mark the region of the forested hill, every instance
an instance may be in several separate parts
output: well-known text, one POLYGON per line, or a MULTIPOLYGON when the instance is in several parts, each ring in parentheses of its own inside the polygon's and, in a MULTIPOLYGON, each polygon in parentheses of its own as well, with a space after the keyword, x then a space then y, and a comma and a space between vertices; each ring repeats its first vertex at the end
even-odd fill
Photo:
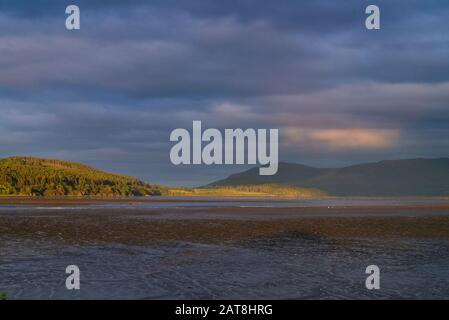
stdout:
POLYGON ((0 195, 55 196, 61 196, 65 195, 72 196, 94 195, 103 196, 132 196, 157 195, 161 194, 160 186, 151 185, 132 177, 104 172, 82 164, 58 160, 45 159, 25 157, 13 157, 11 158, 0 159, 0 195))
POLYGON ((215 187, 266 184, 271 184, 295 186, 318 189, 332 196, 449 196, 449 158, 439 158, 437 159, 417 159, 389 160, 372 163, 359 164, 341 168, 315 168, 299 164, 285 163, 280 163, 278 173, 272 176, 260 176, 258 168, 253 168, 247 171, 230 176, 226 179, 210 184, 215 187))

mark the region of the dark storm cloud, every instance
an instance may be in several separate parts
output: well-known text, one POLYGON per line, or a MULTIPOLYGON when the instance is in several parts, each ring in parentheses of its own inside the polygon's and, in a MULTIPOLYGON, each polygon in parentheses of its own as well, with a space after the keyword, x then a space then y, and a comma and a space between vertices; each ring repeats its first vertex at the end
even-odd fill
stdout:
POLYGON ((372 1, 242 1, 160 0, 152 1, 91 1, 0 1, 0 143, 3 155, 28 154, 88 162, 115 171, 121 171, 159 182, 200 184, 239 168, 222 169, 174 168, 169 163, 168 132, 177 127, 189 127, 192 120, 203 120, 208 127, 277 127, 281 129, 282 141, 281 157, 285 160, 327 165, 412 156, 442 156, 447 151, 449 131, 446 118, 449 87, 449 41, 448 36, 449 4, 443 1, 375 1, 382 9, 382 30, 368 32, 364 27, 364 9, 372 1), (81 7, 81 31, 71 32, 64 29, 65 6, 74 3, 81 7))
MULTIPOLYGON (((62 26, 64 14, 44 16, 43 22, 7 16, 3 24, 15 24, 20 35, 15 36, 13 31, 5 35, 2 44, 4 54, 2 59, 3 71, 0 77, 0 84, 9 87, 43 90, 47 87, 83 91, 89 88, 118 91, 131 96, 223 96, 295 93, 316 90, 359 81, 419 82, 449 80, 449 46, 445 32, 445 25, 449 15, 444 5, 436 17, 430 16, 436 9, 436 2, 426 4, 416 3, 424 11, 408 15, 411 5, 393 5, 385 3, 384 29, 377 33, 368 33, 363 27, 365 15, 360 1, 346 1, 342 4, 334 1, 265 3, 246 2, 168 1, 147 4, 136 1, 125 7, 122 2, 85 2, 86 11, 83 15, 83 28, 78 34, 68 33, 62 26)), ((53 2, 43 1, 41 7, 54 8, 53 2)), ((20 5, 15 11, 26 10, 20 5)), ((0 31, 9 29, 1 25, 0 31)))

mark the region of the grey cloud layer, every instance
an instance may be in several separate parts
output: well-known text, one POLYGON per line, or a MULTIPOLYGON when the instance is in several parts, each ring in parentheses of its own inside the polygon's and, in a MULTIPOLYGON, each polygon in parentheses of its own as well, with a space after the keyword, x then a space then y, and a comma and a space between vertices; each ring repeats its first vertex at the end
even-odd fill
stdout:
MULTIPOLYGON (((0 84, 5 87, 35 89, 61 87, 84 91, 86 87, 117 91, 130 95, 192 96, 287 94, 323 89, 342 84, 363 81, 414 82, 449 81, 449 47, 446 30, 449 12, 444 5, 436 16, 429 16, 435 10, 431 3, 420 13, 398 15, 398 6, 385 5, 384 29, 377 33, 368 33, 363 27, 364 18, 363 7, 356 2, 338 6, 335 1, 319 1, 316 5, 286 3, 282 5, 271 2, 265 6, 233 6, 220 4, 200 6, 201 1, 194 5, 182 5, 171 11, 170 2, 164 7, 156 2, 153 6, 133 6, 123 13, 113 11, 111 6, 87 11, 83 19, 83 28, 79 34, 69 33, 62 28, 63 16, 50 16, 44 22, 6 15, 0 30, 11 30, 8 25, 18 26, 19 31, 3 34, 0 48, 2 52, 0 84), (283 28, 280 21, 290 21, 292 28, 283 28), (318 24, 329 28, 321 32, 318 24), (291 12, 297 12, 299 17, 291 17, 291 12)), ((406 12, 410 5, 401 5, 406 12)))

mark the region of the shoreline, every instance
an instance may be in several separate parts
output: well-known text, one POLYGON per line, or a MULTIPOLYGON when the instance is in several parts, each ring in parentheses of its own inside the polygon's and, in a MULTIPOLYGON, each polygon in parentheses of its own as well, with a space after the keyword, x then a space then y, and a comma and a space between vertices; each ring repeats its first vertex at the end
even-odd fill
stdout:
POLYGON ((409 200, 418 201, 437 201, 446 202, 449 207, 449 197, 437 196, 389 196, 391 197, 350 196, 297 197, 265 196, 203 196, 199 195, 179 196, 172 196, 124 197, 85 196, 46 197, 28 196, 23 196, 19 195, 15 196, 9 196, 0 195, 0 205, 34 205, 47 206, 58 205, 62 206, 83 205, 92 205, 113 203, 126 204, 155 203, 178 203, 182 202, 191 203, 208 203, 212 202, 219 203, 232 203, 237 201, 252 202, 256 203, 269 201, 274 203, 279 202, 287 202, 317 200, 346 200, 350 199, 355 200, 394 200, 405 201, 409 200))

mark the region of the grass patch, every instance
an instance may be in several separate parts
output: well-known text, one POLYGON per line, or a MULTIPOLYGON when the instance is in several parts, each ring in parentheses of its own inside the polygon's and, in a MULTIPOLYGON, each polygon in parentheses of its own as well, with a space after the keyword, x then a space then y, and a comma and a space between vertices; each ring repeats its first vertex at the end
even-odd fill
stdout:
POLYGON ((320 197, 325 196, 328 194, 317 189, 296 187, 297 186, 290 186, 274 184, 260 184, 256 185, 248 185, 226 186, 214 187, 188 188, 174 188, 168 190, 168 195, 175 196, 212 196, 235 197, 311 197, 320 197))

